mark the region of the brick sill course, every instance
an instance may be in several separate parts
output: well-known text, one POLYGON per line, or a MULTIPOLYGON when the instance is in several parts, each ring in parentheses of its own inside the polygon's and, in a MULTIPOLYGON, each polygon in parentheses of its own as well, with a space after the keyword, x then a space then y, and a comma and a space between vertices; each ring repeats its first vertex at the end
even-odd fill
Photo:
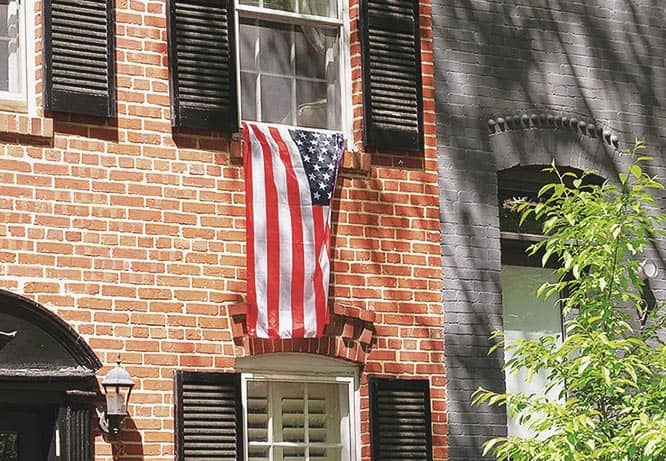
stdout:
POLYGON ((53 119, 36 116, 30 116, 26 114, 6 113, 0 112, 0 134, 12 134, 22 136, 26 136, 38 138, 47 138, 49 139, 53 137, 53 119))

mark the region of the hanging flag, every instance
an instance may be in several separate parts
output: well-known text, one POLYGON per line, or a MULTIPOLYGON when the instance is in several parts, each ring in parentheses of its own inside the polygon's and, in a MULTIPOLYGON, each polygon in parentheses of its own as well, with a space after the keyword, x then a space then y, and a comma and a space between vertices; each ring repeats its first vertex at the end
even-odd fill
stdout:
POLYGON ((246 194, 248 331, 250 335, 265 338, 290 338, 321 337, 328 320, 329 252, 331 201, 343 148, 343 135, 337 132, 270 126, 265 124, 243 122, 245 188, 246 194))

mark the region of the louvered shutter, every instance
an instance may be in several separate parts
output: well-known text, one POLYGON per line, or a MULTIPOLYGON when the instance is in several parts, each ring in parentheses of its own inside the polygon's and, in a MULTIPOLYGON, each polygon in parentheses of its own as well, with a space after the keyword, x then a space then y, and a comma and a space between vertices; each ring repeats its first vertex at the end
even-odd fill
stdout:
POLYGON ((179 461, 196 460, 202 461, 209 460, 242 460, 242 424, 240 374, 176 372, 176 416, 177 436, 176 447, 179 461))
POLYGON ((44 0, 45 93, 46 109, 52 111, 106 117, 114 116, 115 108, 115 87, 113 35, 114 31, 113 8, 113 0, 44 0))
POLYGON ((372 457, 373 461, 383 461, 392 460, 396 461, 415 460, 432 461, 431 441, 431 427, 429 385, 427 380, 413 380, 381 379, 375 378, 370 380, 370 400, 372 457))
POLYGON ((367 146, 391 150, 420 151, 423 147, 422 93, 419 30, 418 0, 361 0, 361 37, 363 72, 364 103, 364 141, 367 146))
POLYGON ((169 0, 169 56, 173 125, 179 127, 218 130, 232 132, 238 131, 238 121, 235 47, 234 43, 235 29, 234 21, 233 0, 169 0))

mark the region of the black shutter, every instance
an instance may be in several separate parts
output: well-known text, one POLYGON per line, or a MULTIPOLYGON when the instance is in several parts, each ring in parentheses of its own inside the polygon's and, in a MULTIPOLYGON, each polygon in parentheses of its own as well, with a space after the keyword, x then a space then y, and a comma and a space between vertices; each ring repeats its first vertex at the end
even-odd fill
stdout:
POLYGON ((176 375, 176 426, 177 430, 176 445, 177 460, 181 461, 190 460, 242 460, 242 422, 240 374, 183 372, 179 371, 176 375))
POLYGON ((364 111, 364 141, 367 146, 389 150, 420 151, 423 147, 422 94, 418 0, 361 0, 361 39, 363 71, 364 111))
POLYGON ((431 427, 429 385, 428 380, 406 380, 370 378, 370 398, 372 461, 390 461, 413 460, 431 461, 432 457, 431 438, 431 427))
POLYGON ((52 111, 106 117, 112 117, 115 112, 115 100, 114 50, 113 41, 114 33, 113 0, 44 0, 45 92, 46 109, 52 111))
POLYGON ((58 415, 57 426, 59 441, 60 457, 55 458, 64 461, 92 461, 94 458, 94 452, 92 403, 82 402, 70 402, 59 409, 58 415))
POLYGON ((238 130, 235 45, 234 40, 235 31, 233 6, 234 0, 168 0, 169 14, 168 32, 169 46, 169 60, 172 106, 172 121, 174 126, 179 127, 206 129, 234 132, 238 130))

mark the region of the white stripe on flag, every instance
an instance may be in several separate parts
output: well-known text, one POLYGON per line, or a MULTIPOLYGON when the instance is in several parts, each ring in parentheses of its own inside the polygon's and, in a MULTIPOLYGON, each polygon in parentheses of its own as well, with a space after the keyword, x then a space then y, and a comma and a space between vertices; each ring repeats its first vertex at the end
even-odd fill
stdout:
MULTIPOLYGON (((287 172, 283 161, 280 157, 279 148, 268 129, 265 125, 262 130, 266 137, 267 142, 270 148, 275 186, 277 192, 278 208, 279 252, 279 264, 280 284, 278 309, 279 315, 279 337, 291 337, 292 327, 291 293, 292 285, 292 234, 290 210, 290 206, 301 206, 289 202, 287 183, 287 172)), ((276 264, 276 261, 267 261, 267 264, 276 264)))
MULTIPOLYGON (((254 282, 257 300, 266 299, 267 275, 266 266, 265 262, 267 257, 266 218, 266 212, 265 179, 262 147, 253 131, 250 129, 250 137, 252 145, 252 177, 254 196, 253 221, 255 254, 254 255, 255 278, 254 282)), ((267 312, 265 307, 265 303, 258 303, 256 330, 257 337, 268 337, 267 325, 268 327, 267 312)))
POLYGON ((293 167, 296 173, 296 177, 298 181, 301 204, 301 216, 303 235, 303 250, 304 256, 303 260, 304 264, 303 271, 305 281, 303 288, 303 305, 305 337, 312 337, 316 335, 317 329, 317 322, 315 304, 315 293, 311 282, 315 271, 316 257, 315 238, 310 188, 298 149, 288 132, 283 137, 290 153, 293 167))

